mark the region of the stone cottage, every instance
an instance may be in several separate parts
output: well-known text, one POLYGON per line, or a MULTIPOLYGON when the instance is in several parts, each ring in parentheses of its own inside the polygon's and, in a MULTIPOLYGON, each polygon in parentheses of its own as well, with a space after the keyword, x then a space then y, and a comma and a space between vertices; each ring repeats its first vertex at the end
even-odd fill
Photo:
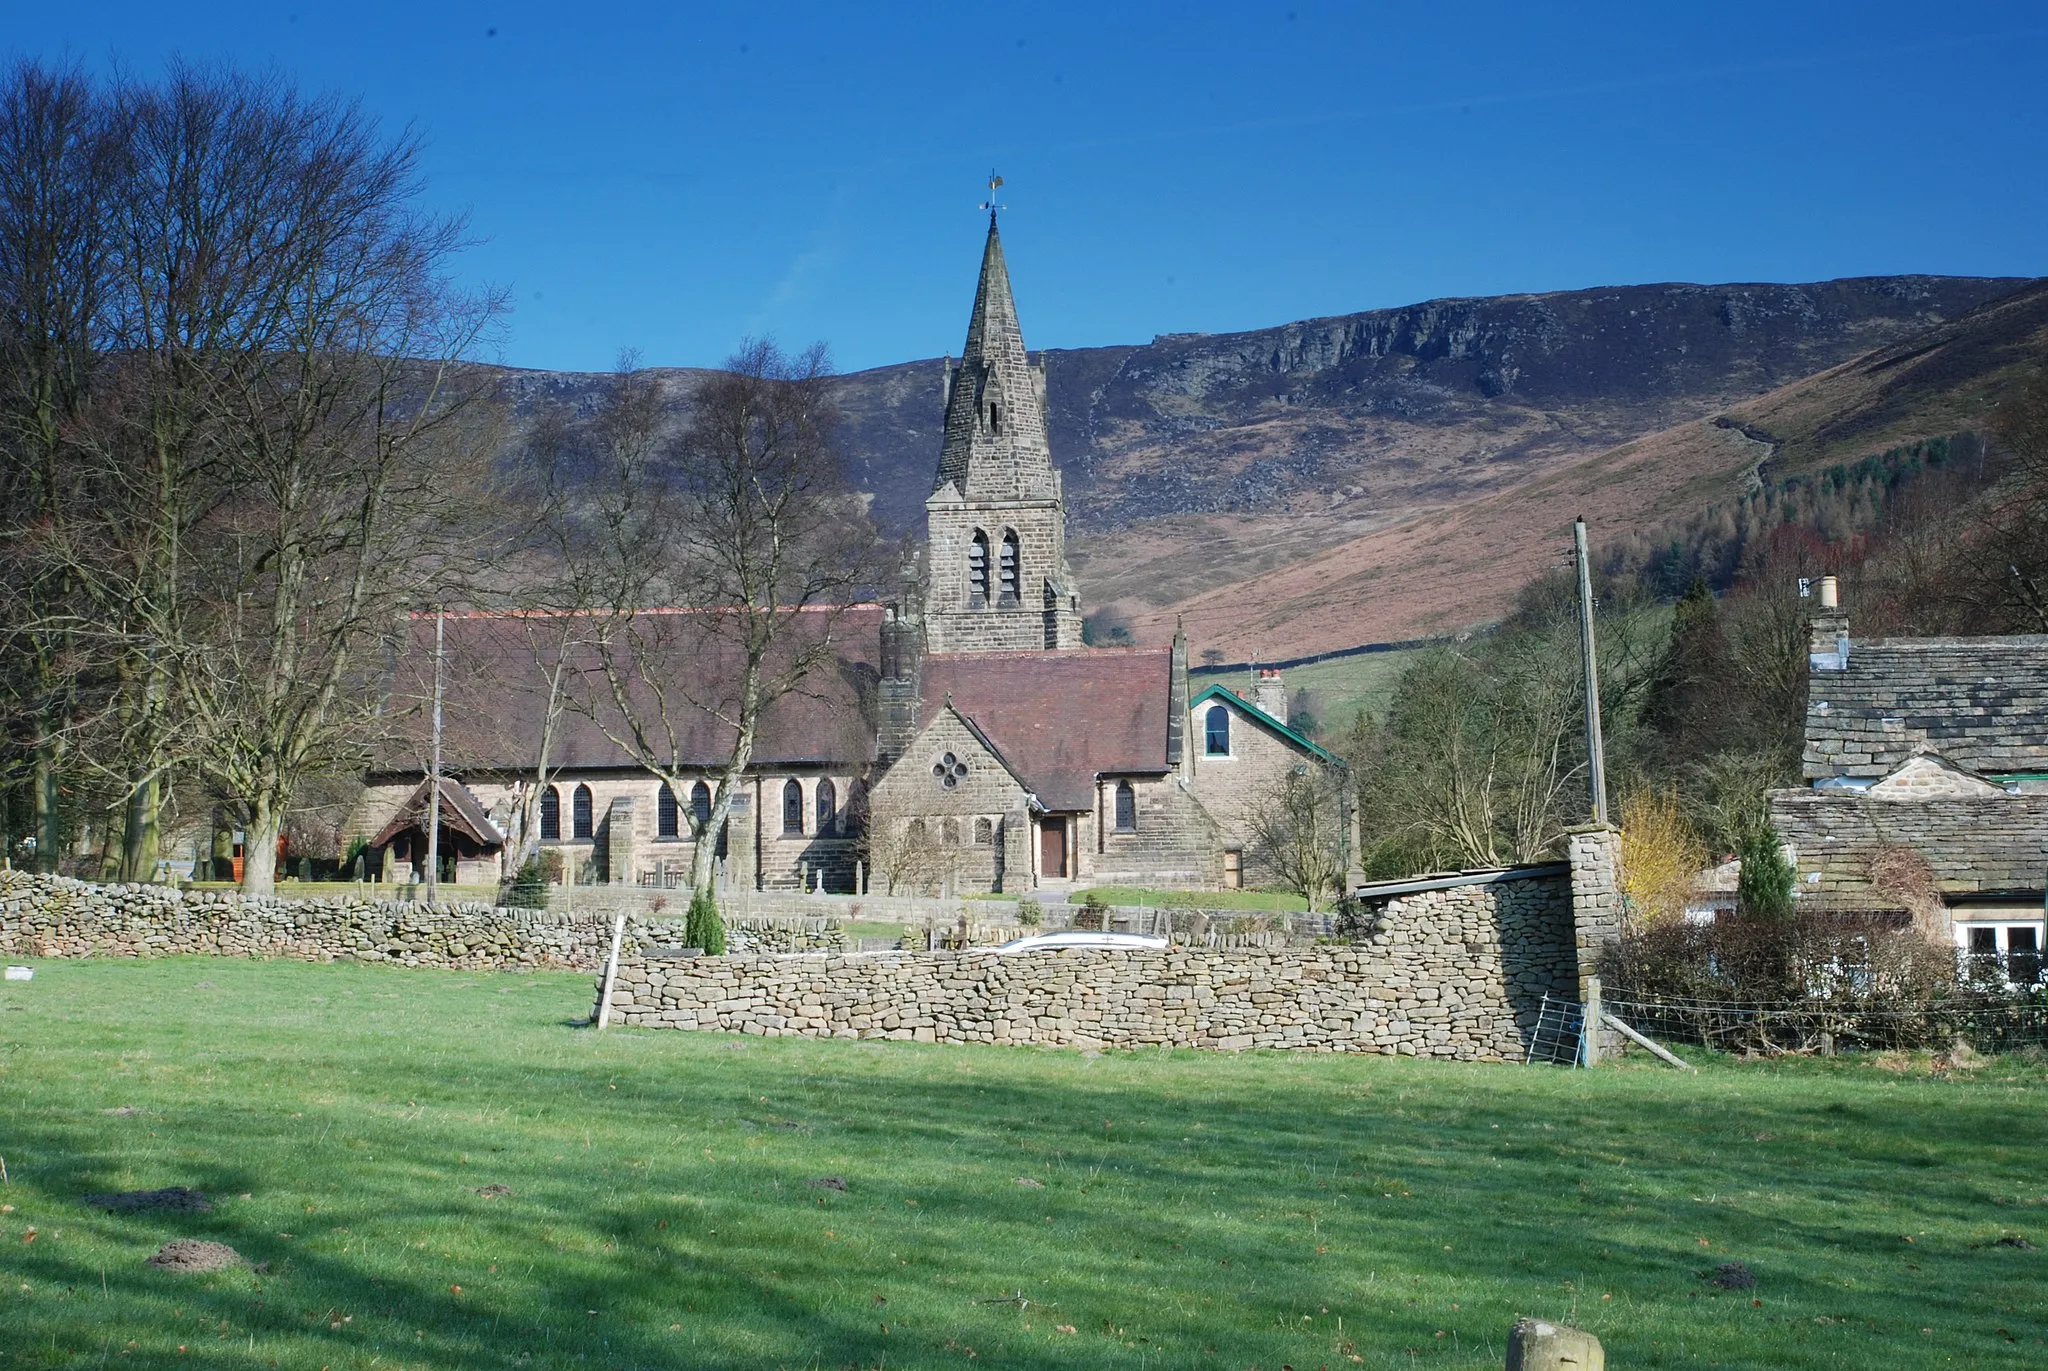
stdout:
POLYGON ((1771 792, 1771 816, 1795 859, 1803 907, 1892 915, 1968 952, 2004 959, 2015 976, 2038 978, 2048 887, 2048 635, 1852 640, 1832 576, 1820 582, 1820 610, 1813 619, 1802 788, 1771 792))
MULTIPOLYGON (((1217 685, 1191 696, 1185 636, 1166 647, 1099 649, 1081 645, 1081 597, 1066 559, 1064 491, 1047 439, 1044 361, 1025 350, 997 225, 992 213, 964 351, 945 365, 944 432, 919 565, 890 604, 853 607, 791 626, 796 635, 829 631, 834 663, 764 719, 747 784, 719 841, 723 881, 764 889, 1022 891, 1110 882, 1207 889, 1262 883, 1250 812, 1289 772, 1317 768, 1343 775, 1339 761, 1288 724, 1279 674, 1263 673, 1250 699, 1217 685)), ((686 876, 732 730, 708 711, 675 722, 679 768, 693 777, 679 793, 634 765, 614 720, 554 712, 544 643, 560 622, 542 614, 450 616, 447 771, 460 796, 446 811, 470 826, 442 844, 468 876, 503 870, 515 818, 533 803, 540 846, 560 853, 573 880, 673 885, 686 876), (536 776, 546 731, 549 777, 536 776)), ((372 768, 355 831, 371 841, 370 864, 399 878, 423 861, 424 749, 416 743, 388 750, 372 768)), ((642 670, 718 678, 716 635, 677 612, 642 670)))

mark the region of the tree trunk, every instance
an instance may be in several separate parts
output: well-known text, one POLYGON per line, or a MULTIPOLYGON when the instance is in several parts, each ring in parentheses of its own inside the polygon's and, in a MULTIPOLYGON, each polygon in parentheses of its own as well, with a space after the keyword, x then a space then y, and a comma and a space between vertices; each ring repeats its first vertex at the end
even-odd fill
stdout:
POLYGON ((62 843, 59 778, 62 744, 46 736, 38 745, 35 753, 33 806, 36 843, 34 867, 37 872, 49 874, 57 871, 62 843))
POLYGON ((160 806, 161 784, 159 778, 152 776, 136 785, 127 802, 120 861, 115 879, 125 882, 148 882, 154 879, 160 854, 160 806))
POLYGON ((242 894, 253 896, 274 895, 278 841, 281 831, 281 815, 270 797, 259 794, 252 803, 250 819, 245 830, 242 894))

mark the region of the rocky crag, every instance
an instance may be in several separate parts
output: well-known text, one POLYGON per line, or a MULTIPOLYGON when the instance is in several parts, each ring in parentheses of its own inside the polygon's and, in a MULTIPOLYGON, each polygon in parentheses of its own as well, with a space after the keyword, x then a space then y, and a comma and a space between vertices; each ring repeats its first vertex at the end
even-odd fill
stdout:
MULTIPOLYGON (((1486 540, 1483 558, 1466 558, 1433 529, 1447 518, 1570 474, 1561 493, 1614 496, 1600 454, 1704 421, 1881 349, 1897 349, 1934 330, 1967 331, 1986 305, 2034 285, 2026 279, 1892 276, 1804 284, 1656 285, 1430 302, 1230 334, 1161 336, 1146 344, 1047 352, 1051 448, 1065 475, 1074 557, 1087 606, 1127 617, 1142 640, 1161 637, 1181 614, 1202 644, 1275 656, 1466 626, 1495 616, 1513 586, 1544 562, 1557 530, 1518 519, 1522 536, 1486 540), (1393 604, 1387 577, 1415 579, 1424 575, 1393 604), (1471 569, 1504 574, 1460 580, 1471 569)), ((917 531, 940 441, 942 368, 935 358, 846 375, 838 380, 849 474, 892 531, 917 531)), ((1595 500, 1611 520, 1640 517, 1697 478, 1719 481, 1754 455, 1737 426, 1680 445, 1654 480, 1624 460, 1615 479, 1626 498, 1595 500)), ((589 404, 601 376, 527 372, 510 377, 522 410, 550 399, 589 404)), ((694 374, 662 373, 682 405, 694 374)))

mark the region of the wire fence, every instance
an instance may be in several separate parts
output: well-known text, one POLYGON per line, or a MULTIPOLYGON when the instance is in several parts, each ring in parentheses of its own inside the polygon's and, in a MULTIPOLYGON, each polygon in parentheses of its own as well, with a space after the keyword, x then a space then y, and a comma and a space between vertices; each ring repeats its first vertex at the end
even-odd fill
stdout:
POLYGON ((1612 992, 1605 1008, 1639 1031, 1658 1039, 1694 1043, 1720 1051, 1768 1053, 1948 1049, 1961 1042, 1980 1052, 1995 1053, 2031 1046, 2048 1046, 2048 992, 2041 987, 1958 989, 1953 993, 1916 1002, 1898 997, 1838 996, 1791 1001, 1717 1000, 1612 992))

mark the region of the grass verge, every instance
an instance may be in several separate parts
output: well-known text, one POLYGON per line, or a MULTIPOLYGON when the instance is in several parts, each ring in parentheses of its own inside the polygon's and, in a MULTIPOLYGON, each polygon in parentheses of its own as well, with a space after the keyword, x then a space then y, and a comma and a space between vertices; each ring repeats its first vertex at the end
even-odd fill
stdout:
POLYGON ((1373 1058, 979 1049, 583 1029, 591 979, 174 958, 157 962, 40 962, 35 981, 0 985, 0 1200, 0 1367, 200 1366, 237 1368, 1105 1367, 1499 1367, 1504 1332, 1518 1313, 1576 1320, 1596 1330, 1620 1367, 2037 1367, 2047 1361, 2048 1189, 2039 1161, 2048 1126, 2048 1071, 2012 1061, 1948 1080, 1913 1073, 1913 1062, 1706 1063, 1698 1077, 1633 1065, 1593 1072, 1373 1058), (182 1277, 143 1264, 174 1236, 221 1240, 268 1269, 182 1277), (214 1196, 210 1214, 103 1214, 78 1197, 178 1185, 214 1196), (1755 1288, 1722 1291, 1700 1275, 1740 1260, 1755 1288))

